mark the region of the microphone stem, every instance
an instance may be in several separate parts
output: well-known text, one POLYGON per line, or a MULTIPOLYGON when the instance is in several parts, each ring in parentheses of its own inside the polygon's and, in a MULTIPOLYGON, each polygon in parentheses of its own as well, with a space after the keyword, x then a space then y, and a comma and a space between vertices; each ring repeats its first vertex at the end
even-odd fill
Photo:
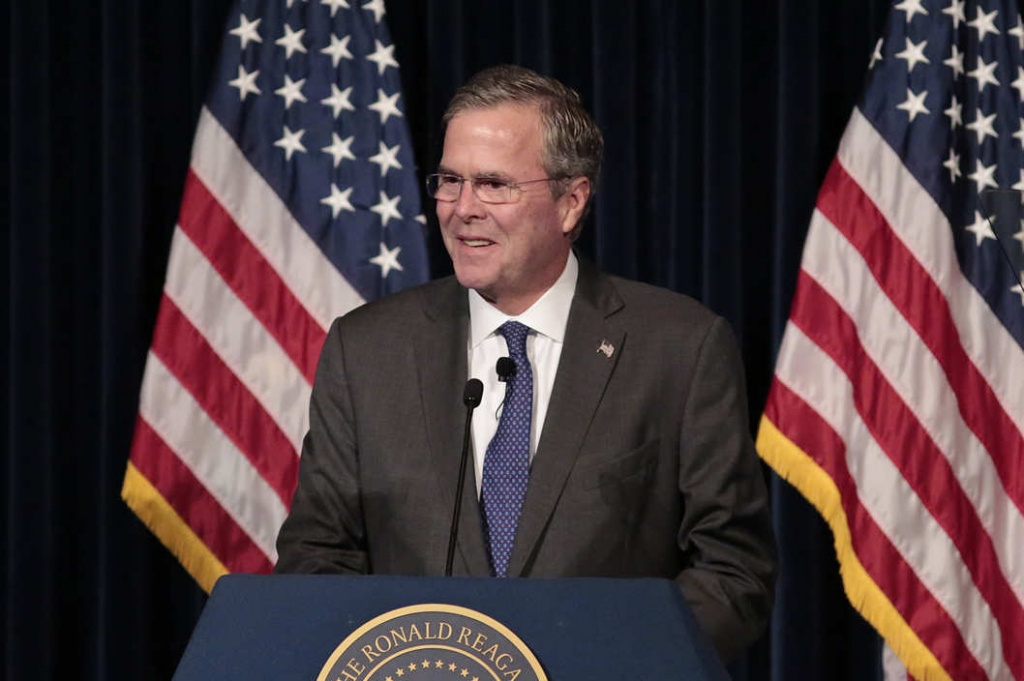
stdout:
POLYGON ((464 492, 466 470, 467 468, 471 429, 471 414, 476 404, 467 406, 462 449, 454 504, 454 508, 449 540, 445 571, 445 577, 451 576, 452 572, 458 525, 461 514, 462 497, 464 492))

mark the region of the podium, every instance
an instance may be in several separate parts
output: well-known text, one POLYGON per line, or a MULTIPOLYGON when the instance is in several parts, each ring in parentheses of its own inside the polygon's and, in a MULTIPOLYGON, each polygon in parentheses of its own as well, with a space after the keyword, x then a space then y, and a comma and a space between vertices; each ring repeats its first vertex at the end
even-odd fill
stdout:
POLYGON ((366 623, 389 611, 422 604, 444 604, 476 611, 507 627, 533 652, 550 681, 625 679, 728 681, 727 673, 673 581, 655 579, 521 579, 300 575, 227 575, 216 583, 174 676, 175 681, 282 679, 315 681, 339 645, 366 623))

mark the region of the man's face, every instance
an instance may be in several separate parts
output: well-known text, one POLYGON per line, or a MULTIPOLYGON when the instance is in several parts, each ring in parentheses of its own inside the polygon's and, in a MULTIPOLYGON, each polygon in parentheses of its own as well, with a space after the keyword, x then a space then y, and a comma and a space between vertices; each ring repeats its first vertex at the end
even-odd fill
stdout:
MULTIPOLYGON (((513 192, 513 204, 485 204, 476 197, 469 182, 464 183, 457 202, 436 202, 436 210, 445 244, 452 259, 456 276, 463 286, 474 289, 507 315, 519 314, 535 302, 557 279, 564 267, 572 243, 568 235, 578 219, 589 196, 589 183, 578 177, 560 198, 554 200, 547 182, 529 184, 513 192)), ((460 176, 468 180, 486 178, 515 183, 545 178, 547 174, 541 164, 542 124, 539 113, 534 107, 506 104, 491 108, 464 111, 452 118, 447 127, 439 172, 460 176)))

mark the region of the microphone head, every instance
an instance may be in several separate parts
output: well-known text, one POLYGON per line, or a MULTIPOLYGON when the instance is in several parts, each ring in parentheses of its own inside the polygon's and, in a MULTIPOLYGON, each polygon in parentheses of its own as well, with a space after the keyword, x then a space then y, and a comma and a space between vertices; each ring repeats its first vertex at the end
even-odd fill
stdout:
POLYGON ((463 400, 465 407, 474 408, 480 404, 482 398, 483 388, 483 384, 479 379, 471 378, 465 385, 464 389, 463 400))
POLYGON ((500 382, 505 382, 515 373, 516 369, 515 361, 509 357, 502 357, 497 360, 496 369, 498 376, 500 382))

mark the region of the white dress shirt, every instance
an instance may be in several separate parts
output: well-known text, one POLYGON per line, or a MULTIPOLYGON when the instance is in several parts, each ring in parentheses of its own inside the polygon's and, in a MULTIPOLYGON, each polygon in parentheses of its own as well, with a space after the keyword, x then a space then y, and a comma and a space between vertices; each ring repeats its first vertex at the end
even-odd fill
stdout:
POLYGON ((570 252, 565 268, 556 282, 529 308, 520 315, 511 317, 501 312, 473 290, 469 291, 470 330, 468 351, 470 376, 481 380, 484 386, 481 404, 474 412, 471 425, 477 489, 479 496, 484 460, 488 445, 497 430, 501 405, 505 395, 506 384, 498 381, 496 366, 498 358, 509 356, 507 343, 497 329, 511 319, 532 328, 525 347, 532 368, 534 393, 530 446, 530 461, 536 453, 562 349, 568 317, 577 282, 579 268, 576 256, 570 252))

